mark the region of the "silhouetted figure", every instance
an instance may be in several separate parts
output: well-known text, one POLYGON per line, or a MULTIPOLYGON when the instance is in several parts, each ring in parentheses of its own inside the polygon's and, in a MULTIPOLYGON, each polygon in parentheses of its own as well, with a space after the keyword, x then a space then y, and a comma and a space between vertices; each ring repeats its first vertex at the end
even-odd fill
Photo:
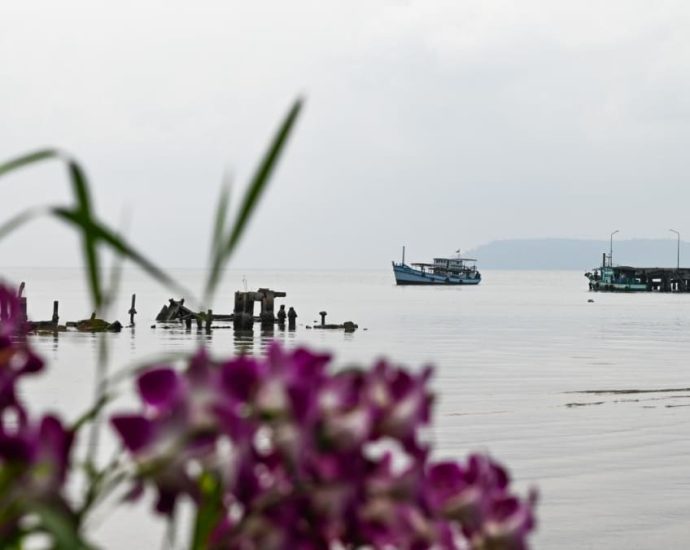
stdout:
POLYGON ((279 325, 284 325, 287 315, 285 309, 285 305, 281 305, 278 312, 277 313, 277 320, 279 325))
POLYGON ((288 329, 293 330, 296 328, 296 322, 297 314, 293 307, 290 307, 287 314, 288 320, 288 329))

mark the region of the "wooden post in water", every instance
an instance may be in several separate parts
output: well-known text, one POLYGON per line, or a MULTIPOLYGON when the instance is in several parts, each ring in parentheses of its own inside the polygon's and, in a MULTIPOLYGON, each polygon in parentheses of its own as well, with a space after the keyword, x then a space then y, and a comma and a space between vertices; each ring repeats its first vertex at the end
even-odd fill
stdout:
POLYGON ((27 319, 27 298, 23 296, 23 292, 25 287, 25 282, 21 282, 19 287, 18 294, 19 304, 20 310, 18 314, 21 321, 26 323, 27 319))
POLYGON ((131 301, 131 307, 128 313, 130 316, 130 323, 133 327, 134 325, 134 317, 137 312, 135 308, 136 296, 136 294, 132 294, 131 301))
POLYGON ((269 289, 265 289, 261 288, 258 293, 261 298, 261 305, 260 318, 263 329, 264 328, 272 327, 275 322, 274 307, 274 293, 269 289))
POLYGON ((59 303, 57 300, 53 302, 53 308, 52 323, 56 326, 58 325, 59 317, 58 311, 59 307, 59 303))
POLYGON ((235 294, 235 303, 233 315, 233 324, 235 330, 253 330, 253 318, 254 302, 255 292, 241 292, 237 291, 235 294))
POLYGON ((210 332, 212 324, 213 314, 212 310, 210 308, 207 312, 205 327, 206 332, 210 332))

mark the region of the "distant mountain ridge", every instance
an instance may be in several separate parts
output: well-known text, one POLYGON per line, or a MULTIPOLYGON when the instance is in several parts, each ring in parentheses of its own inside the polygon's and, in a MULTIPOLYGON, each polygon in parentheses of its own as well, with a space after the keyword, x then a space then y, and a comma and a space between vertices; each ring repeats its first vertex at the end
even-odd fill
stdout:
MULTIPOLYGON (((568 239, 550 238, 548 239, 515 239, 497 240, 463 252, 463 256, 478 258, 478 269, 555 270, 588 270, 601 264, 603 252, 609 253, 609 240, 568 239)), ((613 240, 613 264, 624 265, 664 267, 676 267, 677 240, 673 239, 643 239, 613 240)), ((690 266, 690 244, 681 240, 680 253, 680 266, 690 266)))

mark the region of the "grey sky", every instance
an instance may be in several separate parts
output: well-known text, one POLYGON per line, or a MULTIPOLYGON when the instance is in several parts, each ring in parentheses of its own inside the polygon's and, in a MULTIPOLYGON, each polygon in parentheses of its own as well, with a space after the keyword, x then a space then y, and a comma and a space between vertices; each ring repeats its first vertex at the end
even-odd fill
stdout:
MULTIPOLYGON (((403 243, 417 260, 501 238, 547 236, 605 238, 612 229, 622 229, 620 237, 666 237, 671 226, 690 236, 687 220, 690 126, 690 4, 683 1, 432 1, 226 1, 166 2, 20 1, 0 5, 0 155, 4 158, 44 145, 57 145, 75 153, 85 164, 93 182, 99 212, 116 225, 128 218, 128 235, 158 262, 168 266, 201 266, 205 262, 212 210, 225 168, 243 185, 277 124, 297 94, 307 96, 307 108, 234 265, 246 267, 377 267, 398 256, 403 243)), ((3 265, 71 265, 77 262, 73 235, 51 222, 41 222, 0 243, 3 265)), ((67 200, 68 188, 60 167, 51 164, 1 181, 0 220, 27 204, 67 200)))

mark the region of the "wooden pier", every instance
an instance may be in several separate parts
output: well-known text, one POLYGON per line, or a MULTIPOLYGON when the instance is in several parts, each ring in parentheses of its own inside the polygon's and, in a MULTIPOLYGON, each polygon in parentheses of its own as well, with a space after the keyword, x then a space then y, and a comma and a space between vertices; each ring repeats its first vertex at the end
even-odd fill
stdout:
POLYGON ((167 322, 179 321, 185 323, 189 329, 194 321, 199 329, 203 326, 210 331, 213 321, 231 321, 235 330, 252 330, 254 323, 260 323, 262 327, 267 328, 283 323, 287 315, 289 327, 294 328, 296 315, 292 307, 286 316, 282 307, 277 317, 275 313, 275 298, 285 298, 287 293, 266 288, 260 288, 256 291, 235 292, 233 314, 214 314, 212 310, 195 312, 186 306, 184 298, 178 301, 170 299, 168 304, 163 306, 156 318, 157 322, 167 322), (256 302, 260 302, 260 312, 257 317, 254 312, 256 302))
POLYGON ((618 272, 622 277, 638 280, 646 286, 647 291, 670 292, 690 292, 690 268, 676 268, 644 267, 616 266, 613 271, 618 272))
POLYGON ((610 259, 604 253, 602 266, 584 275, 589 279, 589 289, 593 291, 622 292, 660 292, 685 293, 690 292, 690 268, 682 268, 617 266, 611 265, 610 259))

